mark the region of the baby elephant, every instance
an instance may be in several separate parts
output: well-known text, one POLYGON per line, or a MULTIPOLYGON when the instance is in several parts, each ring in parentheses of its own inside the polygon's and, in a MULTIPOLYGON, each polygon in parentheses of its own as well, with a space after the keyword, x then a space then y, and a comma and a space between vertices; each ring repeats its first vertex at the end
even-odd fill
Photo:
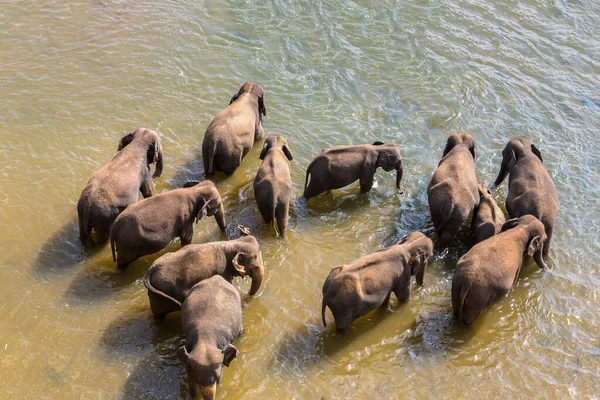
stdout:
POLYGON ((109 238, 110 229, 117 216, 129 205, 138 200, 138 192, 141 192, 144 198, 152 196, 154 192, 154 185, 153 180, 161 175, 163 167, 163 153, 160 138, 156 132, 145 128, 138 128, 133 132, 126 135, 119 141, 118 152, 112 160, 93 174, 82 192, 77 205, 80 240, 84 245, 91 240, 90 233, 94 230, 97 243, 106 243, 109 238), (156 165, 155 171, 152 176, 150 169, 151 163, 156 165))
POLYGON ((204 400, 211 400, 215 398, 217 385, 221 380, 223 365, 228 366, 232 360, 236 358, 239 352, 232 342, 243 332, 241 303, 239 293, 233 286, 220 276, 216 275, 197 284, 192 288, 182 307, 182 323, 186 338, 185 346, 180 347, 177 352, 180 359, 186 367, 192 399, 201 395, 204 400))
POLYGON ((172 190, 140 201, 131 205, 117 217, 111 230, 110 239, 113 258, 121 269, 126 267, 137 258, 160 251, 165 247, 176 237, 180 237, 182 246, 190 245, 193 235, 193 221, 197 222, 207 216, 214 216, 221 230, 225 231, 225 214, 221 197, 213 182, 209 181, 198 182, 194 181, 185 183, 184 188, 172 190))
POLYGON ((503 225, 506 221, 504 214, 496 202, 487 185, 483 183, 479 183, 478 188, 480 199, 479 205, 475 208, 472 223, 472 231, 475 235, 477 242, 478 243, 499 233, 503 225))
POLYGON ((476 146, 474 137, 467 133, 454 133, 449 137, 440 162, 437 169, 433 175, 428 187, 428 201, 433 224, 442 246, 448 245, 459 231, 469 215, 479 203, 475 165, 476 146))
POLYGON ((372 187, 376 170, 380 167, 386 171, 397 170, 396 185, 398 192, 402 193, 400 186, 403 170, 400 152, 397 146, 393 143, 376 142, 371 144, 344 146, 336 146, 322 150, 312 161, 307 168, 304 192, 304 197, 308 199, 329 190, 341 188, 359 180, 362 192, 368 192, 372 187))
POLYGON ((264 129, 262 125, 262 117, 266 116, 265 95, 265 90, 262 85, 254 82, 246 82, 232 98, 228 107, 218 113, 207 128, 202 145, 202 153, 204 168, 206 176, 210 176, 216 171, 222 171, 229 175, 233 174, 252 147, 254 142, 263 138, 264 134, 264 129))
POLYGON ((387 306, 392 291, 400 301, 405 302, 409 300, 410 294, 410 277, 416 274, 416 280, 419 285, 423 285, 425 270, 433 249, 433 242, 421 232, 413 232, 405 237, 395 245, 362 257, 348 265, 343 265, 332 269, 323 286, 322 317, 325 326, 325 310, 328 306, 334 315, 337 331, 345 331, 354 320, 379 307, 387 306))
POLYGON ((533 256, 537 264, 542 268, 547 268, 542 256, 543 247, 546 237, 543 224, 532 215, 528 215, 507 221, 502 228, 502 232, 472 247, 470 251, 460 258, 457 264, 452 284, 452 304, 455 317, 470 326, 487 307, 507 294, 517 280, 523 261, 523 252, 533 256))
POLYGON ((157 259, 145 274, 143 282, 148 290, 151 309, 155 317, 161 319, 169 312, 181 310, 181 305, 194 285, 215 275, 220 275, 230 283, 234 276, 242 276, 249 275, 252 279, 252 284, 248 294, 253 295, 259 290, 264 274, 262 256, 258 242, 253 236, 245 236, 236 240, 215 242, 189 245, 175 252, 165 254, 157 259))
POLYGON ((280 234, 284 237, 287 229, 289 205, 292 197, 292 184, 290 170, 290 162, 293 157, 286 140, 283 136, 269 135, 265 141, 259 158, 263 161, 258 171, 253 185, 255 198, 260 212, 265 222, 272 224, 277 236, 280 234))

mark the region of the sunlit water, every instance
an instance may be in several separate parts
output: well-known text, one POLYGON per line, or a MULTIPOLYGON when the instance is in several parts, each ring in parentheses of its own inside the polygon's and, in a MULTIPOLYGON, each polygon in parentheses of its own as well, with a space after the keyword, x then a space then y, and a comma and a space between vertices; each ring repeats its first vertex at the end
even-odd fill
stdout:
MULTIPOLYGON (((0 222, 0 398, 175 398, 188 396, 185 372, 174 352, 185 341, 178 312, 160 326, 154 322, 141 278, 157 254, 138 260, 124 273, 117 273, 108 247, 86 254, 77 240, 76 201, 92 172, 113 158, 120 136, 142 125, 161 132, 165 154, 165 174, 155 182, 161 192, 202 177, 200 146, 207 124, 246 80, 259 81, 267 90, 265 130, 286 136, 295 158, 292 164, 295 200, 291 206, 289 239, 280 241, 260 219, 251 190, 261 145, 255 146, 234 176, 215 179, 225 201, 230 235, 237 224, 247 225, 260 240, 267 274, 258 297, 242 296, 245 334, 235 342, 241 354, 225 371, 218 398, 378 399, 401 398, 596 398, 600 392, 600 308, 599 237, 600 5, 593 1, 324 1, 9 1, 0 3, 0 222), (541 149, 545 164, 556 184, 561 203, 547 272, 527 260, 515 289, 468 329, 452 318, 450 291, 455 262, 473 243, 466 227, 446 254, 435 252, 422 287, 413 286, 409 303, 396 303, 356 321, 344 335, 336 333, 330 312, 326 329, 320 321, 321 286, 330 269, 395 242, 409 231, 431 229, 425 190, 450 132, 467 129, 478 139, 477 177, 490 184, 499 170, 502 148, 511 136, 525 135, 541 149), (365 196, 356 185, 306 201, 301 198, 305 168, 319 149, 338 144, 370 143, 377 140, 398 142, 404 158, 404 195, 395 194, 393 173, 377 172, 377 186, 365 196)), ((194 243, 226 239, 211 218, 195 226, 194 243)), ((494 194, 504 208, 506 182, 494 194)), ((236 280, 234 284, 245 294, 250 282, 236 280)))

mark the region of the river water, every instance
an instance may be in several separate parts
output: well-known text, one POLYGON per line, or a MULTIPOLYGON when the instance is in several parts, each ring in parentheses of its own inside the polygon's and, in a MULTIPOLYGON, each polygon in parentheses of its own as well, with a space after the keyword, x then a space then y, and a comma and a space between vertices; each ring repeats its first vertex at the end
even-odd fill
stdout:
MULTIPOLYGON (((267 273, 258 297, 248 298, 249 281, 233 281, 242 293, 244 333, 235 343, 241 354, 225 370, 217 397, 257 399, 520 398, 596 398, 600 392, 599 160, 600 144, 600 3, 586 0, 510 1, 216 1, 4 0, 0 5, 0 284, 0 399, 184 398, 189 396, 184 369, 175 355, 184 338, 178 312, 159 325, 153 320, 141 277, 157 255, 142 258, 118 275, 108 247, 86 254, 77 240, 76 202, 91 173, 114 157, 120 137, 141 125, 161 132, 165 154, 164 175, 155 182, 159 193, 203 176, 200 147, 205 128, 247 79, 262 83, 267 90, 265 131, 285 135, 295 158, 291 164, 295 198, 290 211, 290 236, 280 241, 260 219, 251 191, 261 145, 256 145, 233 176, 215 179, 224 200, 230 235, 238 224, 249 226, 261 245, 267 273), (502 148, 511 137, 526 135, 540 150, 557 187, 561 204, 547 271, 540 271, 531 259, 526 260, 520 279, 508 297, 491 307, 470 329, 452 318, 450 291, 455 262, 472 245, 467 226, 446 253, 434 253, 422 288, 413 284, 411 301, 401 305, 393 298, 389 307, 357 320, 345 334, 336 333, 329 310, 327 329, 320 321, 321 286, 330 269, 391 244, 410 231, 431 229, 426 188, 451 131, 468 130, 478 139, 477 177, 491 184, 499 170, 502 148), (334 145, 376 142, 398 142, 404 159, 403 196, 394 192, 394 173, 377 172, 377 186, 364 196, 356 185, 306 201, 301 197, 306 166, 320 149, 334 145)), ((195 226, 194 243, 226 239, 211 218, 195 226)), ((494 192, 503 207, 507 183, 494 192)))

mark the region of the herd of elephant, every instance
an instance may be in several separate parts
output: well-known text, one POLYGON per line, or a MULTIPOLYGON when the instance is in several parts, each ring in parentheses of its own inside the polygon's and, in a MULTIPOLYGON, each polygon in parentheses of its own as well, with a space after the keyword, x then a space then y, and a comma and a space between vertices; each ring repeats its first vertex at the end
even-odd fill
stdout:
MULTIPOLYGON (((223 232, 226 228, 225 211, 221 196, 213 181, 188 181, 180 188, 155 195, 153 180, 162 175, 163 151, 159 135, 150 129, 140 128, 120 139, 117 153, 109 163, 95 172, 82 192, 77 206, 80 238, 85 247, 110 241, 114 261, 121 270, 138 258, 162 250, 176 237, 180 237, 182 249, 157 258, 144 276, 152 313, 159 320, 172 311, 181 311, 186 343, 176 352, 186 367, 191 395, 213 400, 223 369, 239 354, 233 342, 243 331, 240 295, 231 283, 234 276, 252 278, 249 295, 257 294, 264 276, 262 255, 257 239, 240 225, 241 237, 231 240, 192 245, 193 223, 212 215, 223 232), (138 201, 138 190, 144 198, 138 201)), ((478 184, 475 173, 476 142, 469 133, 454 133, 449 137, 440 162, 427 189, 431 219, 441 246, 448 246, 471 214, 476 243, 458 262, 452 284, 452 305, 456 318, 469 325, 493 302, 506 295, 517 279, 525 253, 533 257, 538 265, 544 269, 559 203, 555 186, 543 164, 539 150, 524 137, 511 139, 505 147, 496 187, 510 174, 506 208, 511 219, 507 221, 485 184, 478 184)), ((324 325, 326 308, 331 309, 338 331, 345 331, 356 318, 387 305, 392 291, 399 301, 408 301, 410 294, 410 278, 414 275, 418 284, 422 286, 428 261, 433 251, 433 240, 417 230, 407 235, 394 245, 332 269, 323 285, 322 317, 324 325)), ((228 106, 216 115, 206 130, 202 145, 202 156, 206 178, 219 171, 229 175, 237 169, 254 144, 265 136, 262 121, 266 114, 265 89, 258 83, 246 82, 232 98, 228 106)), ((340 188, 359 180, 361 192, 372 189, 375 171, 380 167, 386 171, 396 170, 396 189, 400 193, 403 168, 397 144, 376 142, 372 144, 337 146, 322 150, 307 167, 304 196, 307 200, 329 190, 340 188)), ((254 181, 254 194, 258 209, 265 222, 272 225, 277 236, 286 236, 289 205, 293 195, 290 168, 292 153, 284 136, 268 135, 259 156, 262 161, 254 181)))

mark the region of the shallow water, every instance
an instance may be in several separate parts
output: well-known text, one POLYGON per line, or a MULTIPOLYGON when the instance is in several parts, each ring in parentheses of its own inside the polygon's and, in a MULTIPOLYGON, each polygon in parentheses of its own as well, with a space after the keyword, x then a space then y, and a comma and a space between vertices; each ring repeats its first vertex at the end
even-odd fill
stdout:
MULTIPOLYGON (((0 161, 0 313, 0 398, 175 398, 188 396, 185 373, 174 352, 184 341, 179 314, 170 315, 162 326, 154 323, 141 277, 157 255, 137 260, 125 273, 117 274, 108 246, 86 255, 77 239, 76 202, 91 173, 113 157, 121 136, 141 125, 161 132, 165 154, 165 170, 156 183, 159 192, 203 176, 199 149, 205 128, 245 80, 257 80, 267 89, 266 132, 286 135, 293 153, 294 201, 290 210, 290 238, 280 241, 261 220, 251 192, 260 146, 256 145, 233 176, 216 179, 226 206, 230 234, 238 223, 251 227, 262 247, 267 275, 257 298, 242 297, 245 334, 235 342, 241 354, 224 373, 218 398, 455 398, 488 397, 597 398, 600 388, 600 275, 598 271, 600 111, 600 5, 591 1, 504 2, 454 1, 314 1, 40 1, 13 0, 0 3, 0 161), (466 227, 447 254, 435 253, 422 287, 413 286, 411 301, 361 317, 344 335, 336 334, 329 311, 327 329, 320 322, 321 285, 331 268, 391 244, 410 231, 431 229, 425 189, 439 160, 449 132, 468 129, 478 140, 477 176, 482 182, 492 182, 498 173, 502 149, 509 138, 524 134, 541 149, 545 164, 557 186, 561 203, 547 271, 540 271, 529 258, 514 289, 468 329, 453 321, 449 290, 456 261, 472 242, 466 227), (377 172, 377 185, 369 194, 359 194, 357 185, 312 199, 309 207, 301 196, 306 165, 321 148, 339 144, 370 143, 376 140, 398 142, 404 158, 403 196, 394 192, 394 173, 377 172)), ((194 243, 226 239, 212 220, 197 224, 194 243)), ((502 204, 508 187, 505 182, 494 194, 502 204)), ((235 280, 235 285, 245 294, 250 282, 235 280)))

